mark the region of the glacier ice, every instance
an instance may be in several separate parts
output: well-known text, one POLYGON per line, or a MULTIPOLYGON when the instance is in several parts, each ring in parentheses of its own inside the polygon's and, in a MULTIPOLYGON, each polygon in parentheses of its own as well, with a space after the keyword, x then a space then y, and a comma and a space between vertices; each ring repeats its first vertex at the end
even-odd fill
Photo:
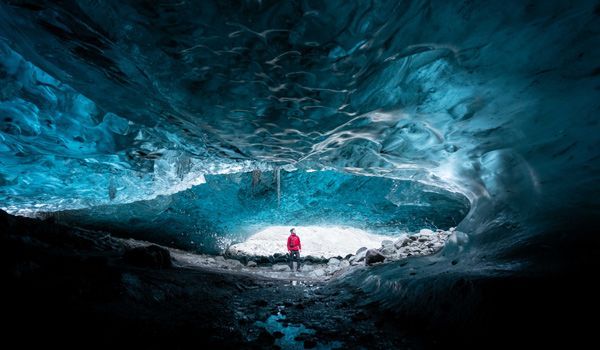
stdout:
POLYGON ((403 180, 395 180, 372 176, 361 176, 333 171, 280 171, 280 198, 278 192, 277 171, 256 171, 252 172, 204 176, 205 183, 175 194, 159 196, 155 199, 122 204, 105 205, 84 209, 44 213, 64 223, 113 232, 128 237, 133 237, 191 250, 210 253, 221 252, 231 244, 241 242, 270 226, 337 226, 363 230, 373 234, 395 236, 403 232, 413 232, 425 227, 446 229, 457 225, 469 211, 469 201, 463 195, 438 188, 403 180))
MULTIPOLYGON (((434 1, 249 1, 166 2, 162 12, 148 2, 5 2, 0 5, 0 207, 14 213, 55 212, 74 209, 91 212, 101 224, 105 208, 127 208, 113 216, 126 218, 164 208, 163 217, 169 217, 170 200, 185 213, 187 197, 210 189, 211 176, 258 171, 290 170, 321 170, 379 178, 381 182, 404 181, 463 195, 470 201, 470 211, 457 227, 468 236, 468 244, 447 247, 437 258, 448 259, 455 270, 488 272, 515 269, 533 259, 552 261, 551 255, 525 250, 530 246, 562 247, 564 242, 589 232, 598 207, 600 76, 599 13, 597 1, 512 1, 460 2, 434 1)), ((455 210, 451 207, 433 206, 420 190, 413 193, 409 185, 398 192, 386 186, 385 194, 374 196, 396 211, 400 202, 422 210, 455 210)), ((207 221, 196 229, 209 241, 235 239, 220 233, 231 232, 233 222, 224 217, 220 222, 207 221)), ((390 267, 380 270, 382 279, 392 284, 407 276, 390 267)), ((188 206, 193 213, 198 203, 206 206, 208 195, 188 206)), ((432 276, 443 272, 440 264, 429 268, 432 276)), ((79 217, 86 223, 86 215, 68 212, 64 218, 79 217)), ((271 214, 253 218, 264 225, 271 214)), ((188 220, 171 227, 187 230, 188 220)), ((287 194, 284 181, 282 191, 282 209, 287 194)), ((223 205, 224 214, 234 211, 223 205)))

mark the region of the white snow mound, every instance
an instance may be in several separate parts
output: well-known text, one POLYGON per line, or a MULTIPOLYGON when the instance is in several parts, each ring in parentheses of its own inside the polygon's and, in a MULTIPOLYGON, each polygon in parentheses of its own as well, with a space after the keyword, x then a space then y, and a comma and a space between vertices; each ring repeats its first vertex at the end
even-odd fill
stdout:
MULTIPOLYGON (((338 256, 344 257, 348 254, 355 254, 358 249, 362 247, 373 248, 380 248, 382 240, 394 240, 396 237, 373 234, 363 230, 349 227, 296 226, 296 234, 300 237, 302 248, 301 256, 312 256, 326 258, 338 256)), ((290 233, 291 226, 271 226, 251 236, 247 241, 232 245, 228 250, 234 254, 242 254, 260 256, 268 256, 278 253, 287 253, 287 239, 290 233)))

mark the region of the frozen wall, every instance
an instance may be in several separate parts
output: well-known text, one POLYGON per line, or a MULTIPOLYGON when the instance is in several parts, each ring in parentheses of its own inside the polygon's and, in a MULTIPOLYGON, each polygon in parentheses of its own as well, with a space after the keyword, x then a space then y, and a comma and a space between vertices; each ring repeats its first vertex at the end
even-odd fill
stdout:
POLYGON ((255 172, 205 176, 206 183, 170 196, 160 196, 156 199, 127 204, 101 206, 73 211, 64 211, 48 214, 61 222, 96 229, 107 230, 128 237, 134 237, 201 252, 219 253, 230 244, 239 242, 269 226, 285 225, 290 226, 338 226, 358 228, 384 235, 397 235, 405 231, 413 232, 425 227, 446 229, 457 225, 469 210, 468 200, 462 195, 408 181, 402 181, 370 176, 356 176, 330 171, 301 172, 280 171, 280 196, 278 200, 276 172, 255 172))

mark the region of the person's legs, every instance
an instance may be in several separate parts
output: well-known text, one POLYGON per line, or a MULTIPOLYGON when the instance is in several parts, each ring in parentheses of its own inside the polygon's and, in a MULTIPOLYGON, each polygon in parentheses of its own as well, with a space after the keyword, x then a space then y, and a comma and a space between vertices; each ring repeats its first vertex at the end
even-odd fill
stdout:
POLYGON ((289 254, 289 261, 288 259, 290 270, 293 271, 294 252, 295 251, 290 251, 289 254))
POLYGON ((299 251, 295 252, 297 253, 297 266, 296 270, 299 271, 300 271, 301 267, 301 260, 300 253, 299 251))
POLYGON ((300 268, 299 251, 291 251, 290 254, 290 258, 289 263, 291 271, 294 271, 293 263, 295 260, 296 264, 296 270, 298 270, 300 268))

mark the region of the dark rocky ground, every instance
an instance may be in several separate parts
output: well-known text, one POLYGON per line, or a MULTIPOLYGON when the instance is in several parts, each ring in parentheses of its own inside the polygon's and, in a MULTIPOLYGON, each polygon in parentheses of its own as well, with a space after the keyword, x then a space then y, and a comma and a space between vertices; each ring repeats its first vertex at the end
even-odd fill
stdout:
POLYGON ((131 345, 138 347, 182 348, 191 345, 209 348, 277 348, 281 345, 291 348, 320 347, 343 344, 343 348, 397 348, 406 345, 422 345, 420 338, 385 328, 385 317, 377 317, 373 311, 355 307, 362 296, 358 291, 336 290, 322 282, 273 279, 230 272, 218 272, 195 268, 178 268, 165 261, 161 248, 138 249, 132 250, 110 235, 57 225, 51 222, 10 216, 0 212, 1 267, 3 279, 2 312, 4 341, 13 340, 21 346, 40 345, 58 345, 63 347, 131 345), (285 343, 281 331, 268 332, 256 323, 278 314, 281 329, 303 325, 309 332, 297 332, 293 341, 285 343))
POLYGON ((43 345, 64 348, 124 347, 177 349, 191 346, 209 349, 325 348, 340 344, 345 349, 438 348, 452 346, 481 347, 565 344, 572 346, 592 337, 598 307, 597 296, 598 288, 591 277, 597 265, 597 255, 582 255, 577 266, 589 266, 581 270, 547 268, 551 273, 537 278, 517 277, 474 280, 460 280, 447 291, 448 295, 439 306, 435 306, 434 286, 422 285, 421 302, 399 301, 393 309, 373 303, 365 303, 366 295, 346 283, 331 283, 323 281, 274 279, 232 271, 172 266, 169 251, 156 247, 132 250, 124 241, 103 233, 65 227, 52 222, 16 217, 0 212, 0 246, 2 341, 20 348, 43 345))

